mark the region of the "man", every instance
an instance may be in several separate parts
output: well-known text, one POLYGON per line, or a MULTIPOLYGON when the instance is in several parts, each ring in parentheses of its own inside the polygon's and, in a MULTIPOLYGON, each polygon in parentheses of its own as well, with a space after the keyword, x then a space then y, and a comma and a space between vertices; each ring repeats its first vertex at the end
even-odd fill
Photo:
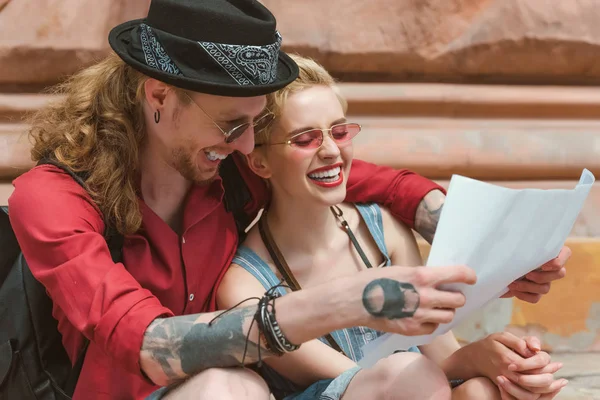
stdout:
MULTIPOLYGON (((262 398, 267 394, 261 379, 244 369, 222 369, 249 363, 276 353, 273 340, 292 346, 342 327, 361 325, 408 335, 427 333, 453 317, 454 309, 463 305, 464 296, 435 289, 440 283, 476 281, 472 269, 455 265, 444 269, 402 268, 368 271, 358 277, 341 280, 325 299, 317 287, 276 300, 279 331, 264 324, 254 307, 240 307, 217 318, 214 291, 230 262, 238 242, 235 221, 224 205, 222 182, 218 175, 219 164, 232 152, 249 153, 253 147, 253 122, 265 105, 264 94, 285 86, 297 76, 297 66, 282 52, 274 18, 259 2, 248 0, 153 0, 147 19, 127 22, 111 30, 109 41, 116 54, 70 78, 61 88, 66 100, 41 111, 32 121, 33 160, 52 159, 76 171, 85 171, 87 192, 54 165, 40 165, 17 179, 9 202, 11 223, 33 274, 48 289, 66 350, 73 361, 80 353, 84 336, 90 340, 74 399, 141 399, 160 387, 191 378, 181 386, 193 387, 198 398, 262 398), (395 320, 368 313, 364 301, 384 307, 403 308, 402 285, 412 285, 420 297, 419 308, 410 310, 410 317, 395 320), (112 227, 125 236, 122 263, 113 263, 102 234, 112 227), (365 286, 383 279, 398 290, 377 292, 364 299, 365 286)), ((443 201, 442 188, 408 171, 397 171, 356 161, 350 178, 349 195, 352 201, 375 201, 386 204, 397 216, 431 239, 443 201)), ((564 273, 560 271, 535 275, 534 281, 517 282, 516 292, 533 300, 548 288, 548 282, 564 273)), ((252 216, 265 200, 259 184, 242 169, 252 194, 245 208, 252 216)), ((552 262, 551 267, 561 269, 564 259, 552 262)))

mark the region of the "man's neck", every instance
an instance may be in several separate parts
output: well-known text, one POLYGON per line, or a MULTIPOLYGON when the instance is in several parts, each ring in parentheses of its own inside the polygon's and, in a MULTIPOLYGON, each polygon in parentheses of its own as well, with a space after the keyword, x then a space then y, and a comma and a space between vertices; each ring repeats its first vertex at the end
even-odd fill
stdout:
POLYGON ((141 173, 140 188, 142 197, 146 205, 149 207, 177 233, 181 234, 183 219, 183 208, 186 197, 192 185, 192 183, 184 178, 180 173, 169 165, 159 153, 155 151, 149 146, 144 146, 140 151, 140 167, 141 173))

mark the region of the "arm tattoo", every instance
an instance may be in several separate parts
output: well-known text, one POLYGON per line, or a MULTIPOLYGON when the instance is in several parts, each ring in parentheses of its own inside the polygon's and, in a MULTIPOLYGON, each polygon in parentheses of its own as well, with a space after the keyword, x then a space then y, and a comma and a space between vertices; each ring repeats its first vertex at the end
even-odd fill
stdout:
POLYGON ((425 240, 431 244, 433 241, 434 236, 440 217, 445 198, 444 194, 440 190, 435 190, 428 193, 423 199, 417 208, 415 220, 415 229, 425 240))
POLYGON ((413 285, 409 283, 399 282, 391 279, 383 278, 370 282, 365 288, 363 292, 363 304, 366 310, 372 315, 378 318, 397 319, 413 317, 419 306, 420 300, 419 294, 413 285))
MULTIPOLYGON (((259 361, 258 353, 260 344, 258 339, 257 330, 249 337, 247 345, 248 332, 256 311, 256 307, 247 307, 233 310, 219 317, 209 326, 209 321, 222 312, 181 316, 154 320, 147 329, 142 347, 142 353, 158 365, 171 383, 189 377, 209 368, 218 367, 229 367, 240 366, 242 362, 248 364, 259 361), (245 358, 244 352, 247 346, 245 358)), ((274 355, 262 345, 260 349, 261 356, 266 357, 274 355)))

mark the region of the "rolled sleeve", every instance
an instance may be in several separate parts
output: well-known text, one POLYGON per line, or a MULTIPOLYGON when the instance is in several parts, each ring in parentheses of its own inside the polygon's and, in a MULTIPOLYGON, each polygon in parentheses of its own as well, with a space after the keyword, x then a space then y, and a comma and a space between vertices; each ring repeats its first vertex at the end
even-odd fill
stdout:
POLYGON ((15 189, 9 200, 9 213, 12 226, 33 275, 44 285, 56 308, 60 309, 62 313, 55 313, 59 319, 59 328, 69 324, 98 346, 124 368, 141 376, 139 360, 141 346, 146 328, 157 317, 174 315, 169 309, 161 305, 158 299, 140 285, 121 263, 114 263, 103 236, 104 226, 101 215, 89 196, 72 178, 57 168, 50 166, 39 166, 18 178, 14 182, 15 189))

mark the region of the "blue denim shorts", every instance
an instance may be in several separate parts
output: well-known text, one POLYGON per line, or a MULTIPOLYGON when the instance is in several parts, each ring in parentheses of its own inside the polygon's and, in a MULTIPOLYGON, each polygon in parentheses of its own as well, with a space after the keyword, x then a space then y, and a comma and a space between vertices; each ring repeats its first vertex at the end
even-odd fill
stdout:
MULTIPOLYGON (((313 384, 303 391, 286 397, 284 400, 339 400, 346 390, 349 384, 356 374, 360 371, 360 366, 346 371, 334 379, 328 379, 319 381, 313 384)), ((163 387, 151 393, 145 400, 159 400, 168 393, 169 389, 168 387, 163 387)))
POLYGON ((346 371, 334 379, 321 380, 313 384, 303 391, 291 395, 284 398, 284 400, 339 400, 345 392, 351 381, 361 369, 359 366, 346 371))

